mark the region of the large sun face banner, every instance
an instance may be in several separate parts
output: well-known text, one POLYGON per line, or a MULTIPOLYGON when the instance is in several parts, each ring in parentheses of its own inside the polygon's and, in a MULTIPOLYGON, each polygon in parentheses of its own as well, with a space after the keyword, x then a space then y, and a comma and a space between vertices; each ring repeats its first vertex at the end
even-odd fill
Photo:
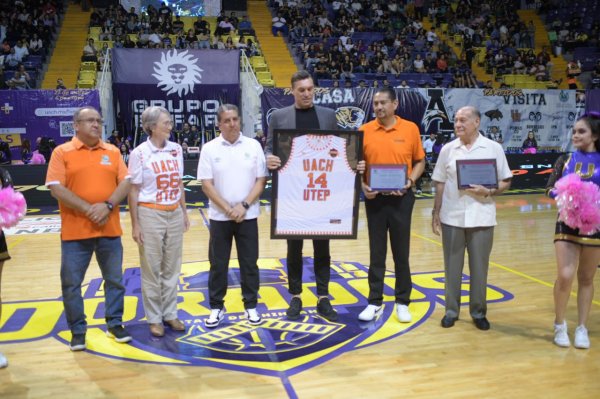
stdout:
POLYGON ((240 63, 238 50, 196 50, 158 49, 129 49, 119 48, 113 50, 112 70, 113 76, 113 91, 121 114, 127 126, 128 131, 134 131, 139 128, 141 115, 145 108, 152 105, 166 107, 173 116, 175 126, 181 126, 185 121, 204 130, 212 130, 216 123, 216 113, 220 104, 225 103, 239 104, 240 94, 240 79, 239 75, 240 63))

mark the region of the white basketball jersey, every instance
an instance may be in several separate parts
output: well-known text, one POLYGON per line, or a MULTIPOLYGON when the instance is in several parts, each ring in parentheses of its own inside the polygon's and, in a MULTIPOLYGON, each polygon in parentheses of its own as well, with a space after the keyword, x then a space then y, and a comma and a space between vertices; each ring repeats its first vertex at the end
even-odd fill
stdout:
POLYGON ((131 177, 131 183, 140 185, 138 201, 162 205, 173 205, 179 202, 182 194, 180 185, 184 172, 183 153, 179 144, 168 141, 163 149, 159 149, 153 146, 149 140, 143 143, 134 149, 130 156, 129 165, 129 170, 131 177))
POLYGON ((293 139, 289 159, 279 172, 276 234, 347 235, 352 234, 352 221, 354 201, 355 173, 348 164, 346 150, 346 140, 333 135, 304 135, 293 139))

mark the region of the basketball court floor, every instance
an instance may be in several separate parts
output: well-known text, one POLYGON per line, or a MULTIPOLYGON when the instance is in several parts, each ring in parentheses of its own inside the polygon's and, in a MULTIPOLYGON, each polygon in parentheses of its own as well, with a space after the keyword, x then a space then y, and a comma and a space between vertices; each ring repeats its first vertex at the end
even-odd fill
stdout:
MULTIPOLYGON (((451 329, 440 328, 444 307, 442 241, 430 231, 432 199, 428 194, 417 200, 413 215, 410 258, 413 278, 412 323, 400 325, 393 310, 393 268, 388 250, 388 276, 383 316, 370 323, 359 322, 356 317, 366 304, 369 255, 364 204, 360 206, 358 239, 331 241, 333 270, 330 288, 333 303, 341 317, 336 324, 317 316, 311 242, 305 241, 305 287, 303 298, 306 314, 295 323, 285 319, 288 298, 285 268, 286 241, 270 239, 270 207, 263 205, 259 221, 261 285, 259 306, 264 318, 263 324, 253 328, 244 320, 235 250, 232 257, 226 319, 215 331, 203 327, 208 313, 207 281, 208 269, 207 209, 189 207, 193 227, 185 235, 182 273, 179 284, 180 316, 189 329, 183 335, 170 332, 163 338, 152 338, 146 325, 141 300, 138 251, 132 239, 129 216, 122 212, 126 296, 124 322, 134 339, 130 345, 117 344, 105 336, 103 289, 97 264, 93 260, 83 287, 88 321, 88 351, 72 353, 67 346, 70 338, 61 303, 59 221, 57 213, 32 210, 25 220, 7 236, 12 261, 6 262, 2 280, 3 315, 0 324, 0 350, 8 357, 10 366, 0 371, 0 399, 27 398, 457 398, 597 398, 600 394, 600 293, 595 293, 589 325, 591 350, 561 349, 552 344, 553 305, 552 288, 556 273, 553 239, 556 208, 539 190, 527 190, 532 193, 498 197, 498 220, 490 266, 488 291, 490 331, 477 331, 468 314, 468 268, 464 270, 463 305, 460 321, 451 329)), ((574 293, 568 307, 568 322, 571 333, 576 323, 576 297, 574 293)))

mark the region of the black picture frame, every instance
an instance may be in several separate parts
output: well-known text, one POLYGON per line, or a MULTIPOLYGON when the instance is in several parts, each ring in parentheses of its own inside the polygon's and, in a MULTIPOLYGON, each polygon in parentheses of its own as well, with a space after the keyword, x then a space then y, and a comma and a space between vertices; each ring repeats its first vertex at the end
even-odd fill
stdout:
MULTIPOLYGON (((362 159, 363 131, 327 130, 285 129, 276 129, 273 133, 273 154, 281 159, 281 167, 273 172, 272 183, 271 218, 271 239, 357 239, 359 201, 359 195, 361 188, 361 174, 356 171, 357 165, 362 159), (287 178, 279 173, 287 167, 291 167, 288 163, 291 153, 293 140, 308 135, 313 135, 326 136, 330 135, 342 138, 346 141, 346 160, 350 168, 356 172, 354 180, 351 202, 352 206, 352 212, 351 232, 347 233, 303 230, 302 232, 283 232, 280 226, 285 222, 284 215, 280 215, 279 199, 280 195, 281 179, 287 178)), ((331 203, 330 206, 335 207, 336 203, 331 203)))
POLYGON ((369 167, 369 185, 372 191, 384 192, 398 191, 404 189, 406 182, 408 178, 408 166, 405 164, 371 164, 369 167), (381 187, 375 184, 375 175, 378 171, 382 171, 384 170, 395 170, 403 172, 403 180, 399 180, 395 178, 392 186, 381 187))
POLYGON ((496 159, 463 159, 456 161, 457 183, 459 189, 467 189, 471 187, 471 184, 478 184, 483 186, 487 188, 498 188, 498 184, 497 163, 496 159), (494 182, 482 181, 466 181, 461 172, 462 167, 473 168, 478 168, 487 167, 493 170, 494 182))

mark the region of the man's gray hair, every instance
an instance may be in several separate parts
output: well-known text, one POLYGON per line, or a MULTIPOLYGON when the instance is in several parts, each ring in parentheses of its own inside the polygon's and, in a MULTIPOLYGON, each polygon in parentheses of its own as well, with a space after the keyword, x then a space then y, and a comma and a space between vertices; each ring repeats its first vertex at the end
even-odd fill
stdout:
POLYGON ((218 121, 219 123, 221 120, 221 116, 224 112, 231 111, 235 111, 239 118, 239 109, 236 105, 232 104, 223 104, 221 105, 220 105, 217 111, 217 115, 218 121))
POLYGON ((73 121, 78 123, 81 112, 85 110, 91 110, 99 113, 99 112, 95 107, 91 106, 83 106, 85 107, 78 108, 75 112, 73 116, 73 121))

